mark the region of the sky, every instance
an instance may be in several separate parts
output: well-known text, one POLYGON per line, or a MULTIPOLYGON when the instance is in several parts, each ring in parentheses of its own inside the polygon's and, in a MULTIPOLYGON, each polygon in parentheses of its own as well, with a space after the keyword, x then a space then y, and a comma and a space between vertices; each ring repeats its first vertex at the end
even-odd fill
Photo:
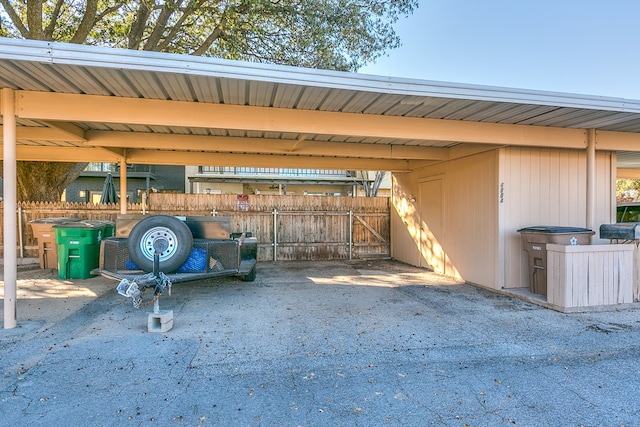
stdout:
POLYGON ((409 18, 400 18, 395 27, 403 46, 391 51, 373 64, 360 69, 359 73, 426 80, 601 96, 640 100, 640 0, 420 0, 418 9, 409 18))

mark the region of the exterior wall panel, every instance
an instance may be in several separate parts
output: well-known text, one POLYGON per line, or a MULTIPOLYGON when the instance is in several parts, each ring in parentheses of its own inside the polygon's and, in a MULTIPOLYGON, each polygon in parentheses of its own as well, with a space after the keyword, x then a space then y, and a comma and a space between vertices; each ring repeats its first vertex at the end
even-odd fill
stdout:
POLYGON ((543 148, 513 148, 509 147, 429 166, 407 174, 395 174, 392 201, 392 257, 413 265, 430 267, 439 272, 452 276, 458 276, 469 282, 495 289, 528 287, 528 261, 517 230, 528 226, 547 225, 561 225, 590 228, 597 232, 593 243, 608 243, 597 238, 599 224, 612 222, 614 207, 615 155, 607 151, 596 152, 596 210, 592 225, 587 225, 587 184, 586 151, 578 150, 543 148), (442 177, 444 196, 441 202, 421 193, 421 183, 442 177), (425 245, 440 246, 444 256, 443 269, 429 263, 425 251, 420 248, 425 245), (432 236, 423 237, 425 230, 429 230, 429 210, 439 209, 443 219, 441 229, 432 236))
POLYGON ((596 152, 596 213, 593 226, 588 224, 586 215, 587 205, 586 195, 587 187, 586 152, 578 150, 524 148, 505 148, 501 154, 501 184, 504 189, 504 200, 500 207, 502 211, 500 227, 504 242, 504 283, 502 287, 509 288, 528 287, 528 266, 526 254, 522 249, 521 239, 517 230, 524 227, 554 225, 590 228, 597 232, 593 243, 605 243, 597 238, 599 224, 611 222, 612 203, 614 187, 611 181, 613 160, 610 152, 596 152))
POLYGON ((408 174, 396 175, 394 179, 393 209, 398 216, 403 212, 407 215, 394 221, 398 229, 403 222, 408 231, 398 236, 396 227, 393 232, 392 257, 414 265, 430 267, 435 271, 488 287, 495 288, 497 280, 496 259, 498 255, 498 209, 497 205, 498 191, 498 150, 496 150, 426 167, 408 174), (420 191, 421 185, 434 180, 442 180, 444 197, 440 200, 420 191), (430 264, 429 259, 430 254, 442 250, 442 266, 430 264), (442 221, 435 227, 433 221, 442 221), (409 198, 416 198, 415 202, 410 202, 409 198))

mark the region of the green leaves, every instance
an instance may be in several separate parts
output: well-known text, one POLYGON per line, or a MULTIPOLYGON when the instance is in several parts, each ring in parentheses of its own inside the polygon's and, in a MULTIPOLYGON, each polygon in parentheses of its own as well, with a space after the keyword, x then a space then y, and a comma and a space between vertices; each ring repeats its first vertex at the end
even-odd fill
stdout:
POLYGON ((417 0, 112 0, 0 0, 5 12, 1 18, 0 35, 127 48, 132 49, 169 52, 328 69, 354 71, 399 45, 400 41, 393 28, 399 17, 411 14, 417 6, 417 0))

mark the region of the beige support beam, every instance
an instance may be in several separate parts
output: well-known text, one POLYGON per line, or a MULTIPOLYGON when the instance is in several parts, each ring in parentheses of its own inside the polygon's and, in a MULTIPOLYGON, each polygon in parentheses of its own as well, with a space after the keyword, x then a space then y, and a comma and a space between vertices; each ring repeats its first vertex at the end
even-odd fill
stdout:
POLYGON ((64 133, 68 136, 68 140, 79 141, 85 141, 86 139, 84 134, 86 130, 72 123, 64 122, 52 121, 48 121, 47 124, 50 128, 56 129, 64 133))
POLYGON ((606 131, 598 130, 595 133, 596 142, 597 146, 597 150, 624 151, 640 151, 640 135, 639 133, 606 131))
POLYGON ((193 152, 140 150, 130 149, 127 153, 127 162, 137 164, 186 165, 211 165, 228 166, 304 168, 311 169, 377 170, 396 172, 409 172, 409 162, 404 160, 366 159, 297 156, 217 153, 199 153, 193 152))
POLYGON ((296 151, 300 144, 302 144, 308 137, 309 136, 305 134, 301 134, 303 135, 300 135, 296 141, 296 142, 291 148, 289 151, 292 152, 296 151))
POLYGON ((361 114, 233 105, 87 95, 20 91, 18 99, 18 117, 32 119, 123 123, 127 124, 227 129, 308 134, 340 135, 351 137, 468 142, 525 146, 576 148, 584 149, 587 143, 584 130, 536 126, 470 122, 455 120, 446 120, 361 114))
POLYGON ((617 179, 640 179, 640 170, 636 169, 629 169, 619 168, 615 171, 617 171, 617 176, 616 174, 617 179))
POLYGON ((18 141, 30 140, 35 141, 51 141, 58 142, 81 143, 87 140, 83 137, 78 137, 64 130, 47 127, 29 127, 21 126, 16 128, 16 137, 18 141))
POLYGON ((449 158, 450 160, 469 156, 482 153, 488 151, 495 150, 506 146, 501 145, 475 144, 462 144, 457 146, 449 148, 450 153, 449 158))
POLYGON ((126 147, 144 149, 161 149, 170 150, 178 148, 199 151, 241 153, 268 154, 289 154, 293 151, 296 155, 319 156, 332 156, 360 158, 364 156, 372 158, 387 159, 423 159, 446 160, 449 156, 448 149, 444 148, 374 144, 323 142, 306 141, 303 145, 293 149, 298 144, 298 140, 288 140, 261 138, 248 138, 188 135, 92 131, 87 134, 88 140, 85 146, 117 147, 126 147))
POLYGON ((16 151, 17 153, 17 160, 24 161, 41 161, 64 162, 97 162, 95 161, 115 163, 119 162, 122 157, 117 150, 87 147, 87 148, 80 147, 34 146, 18 146, 16 151))

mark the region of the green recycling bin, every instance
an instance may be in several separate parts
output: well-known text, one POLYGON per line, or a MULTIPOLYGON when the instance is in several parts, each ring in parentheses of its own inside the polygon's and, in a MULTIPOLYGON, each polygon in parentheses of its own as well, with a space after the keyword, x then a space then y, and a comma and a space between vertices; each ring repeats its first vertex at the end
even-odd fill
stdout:
POLYGON ((112 222, 99 220, 86 220, 77 222, 55 225, 53 226, 56 236, 56 241, 58 252, 58 276, 62 279, 84 279, 92 277, 91 271, 99 266, 100 247, 101 242, 104 238, 113 236, 114 232, 114 226, 112 222))

